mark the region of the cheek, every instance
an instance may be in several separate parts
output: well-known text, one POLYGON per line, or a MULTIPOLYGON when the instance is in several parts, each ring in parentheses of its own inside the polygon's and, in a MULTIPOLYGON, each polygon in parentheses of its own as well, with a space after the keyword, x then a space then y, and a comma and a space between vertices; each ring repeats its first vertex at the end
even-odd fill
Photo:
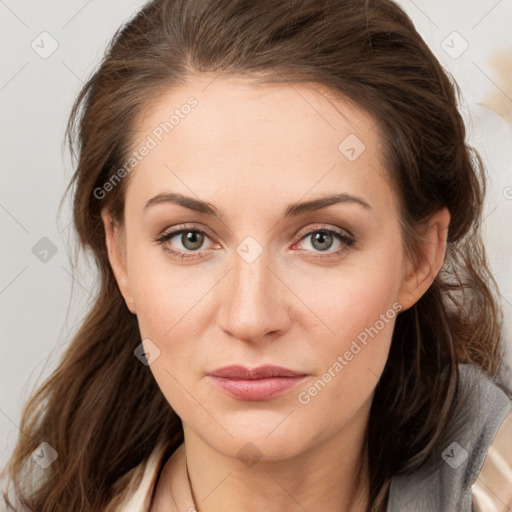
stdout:
POLYGON ((175 332, 187 327, 188 337, 193 336, 190 328, 198 324, 196 320, 204 316, 206 299, 208 298, 208 291, 213 285, 215 281, 212 273, 205 270, 202 275, 195 265, 179 267, 169 262, 153 248, 150 252, 155 253, 153 257, 140 253, 134 252, 131 259, 132 265, 129 269, 131 291, 136 305, 137 317, 142 336, 163 340, 170 337, 176 337, 175 332))
POLYGON ((390 251, 387 253, 383 251, 379 260, 370 265, 355 265, 338 272, 336 276, 318 282, 313 291, 309 289, 308 306, 317 313, 314 328, 318 334, 314 337, 315 345, 308 348, 318 370, 318 378, 307 387, 300 389, 304 393, 297 399, 302 405, 311 404, 310 410, 325 408, 326 414, 338 415, 339 411, 332 410, 329 404, 339 403, 352 412, 370 396, 381 375, 387 360, 396 318, 402 308, 397 300, 400 287, 401 259, 390 251))
POLYGON ((374 287, 354 290, 349 299, 340 299, 325 317, 334 334, 328 333, 315 339, 315 345, 310 347, 309 352, 314 360, 317 373, 304 386, 297 390, 295 398, 299 413, 296 418, 319 417, 321 434, 314 433, 315 428, 319 428, 318 424, 311 426, 311 434, 327 438, 356 416, 358 410, 366 404, 371 403, 372 396, 387 361, 396 317, 401 308, 397 302, 393 302, 393 287, 384 286, 378 290, 374 287))
POLYGON ((133 253, 130 283, 137 311, 137 319, 142 339, 150 339, 159 349, 159 355, 151 364, 149 368, 167 401, 182 419, 201 418, 205 411, 183 390, 191 390, 194 384, 201 376, 205 355, 197 344, 206 323, 214 320, 209 317, 211 310, 207 308, 208 290, 215 284, 214 276, 207 272, 201 278, 194 266, 178 268, 162 258, 149 258, 142 254, 133 253))
POLYGON ((395 318, 397 306, 393 307, 399 295, 401 279, 400 258, 394 254, 382 252, 379 260, 375 262, 359 261, 334 269, 318 269, 314 277, 309 276, 305 278, 299 272, 290 279, 294 284, 294 292, 302 298, 307 310, 307 314, 313 323, 309 328, 315 328, 328 343, 322 344, 330 350, 343 347, 347 342, 356 337, 378 321, 379 330, 388 331, 389 320, 395 318), (385 313, 385 327, 380 320, 385 313))
MULTIPOLYGON (((387 360, 396 317, 401 308, 396 300, 396 288, 385 282, 382 287, 366 286, 352 287, 350 294, 333 293, 330 302, 326 296, 321 299, 326 301, 321 317, 324 325, 328 325, 329 329, 323 327, 317 331, 324 334, 315 338, 315 346, 310 349, 322 380, 319 384, 318 390, 323 390, 323 384, 327 384, 331 392, 324 394, 324 399, 356 403, 365 398, 378 381, 387 360)), ((315 389, 311 396, 315 396, 315 389)))

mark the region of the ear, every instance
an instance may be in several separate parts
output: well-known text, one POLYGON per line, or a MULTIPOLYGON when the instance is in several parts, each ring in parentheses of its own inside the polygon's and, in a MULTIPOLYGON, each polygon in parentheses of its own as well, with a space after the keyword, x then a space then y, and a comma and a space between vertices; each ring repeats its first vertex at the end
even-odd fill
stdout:
POLYGON ((404 311, 416 303, 431 285, 441 268, 444 262, 446 252, 448 229, 450 221, 450 214, 447 208, 445 207, 436 212, 430 220, 421 242, 420 258, 415 267, 412 262, 408 259, 406 272, 400 289, 398 301, 403 307, 404 311))
POLYGON ((124 298, 128 308, 134 314, 136 314, 135 307, 129 284, 126 262, 126 243, 124 230, 110 217, 107 210, 103 209, 101 213, 105 231, 106 244, 110 263, 119 288, 124 298))

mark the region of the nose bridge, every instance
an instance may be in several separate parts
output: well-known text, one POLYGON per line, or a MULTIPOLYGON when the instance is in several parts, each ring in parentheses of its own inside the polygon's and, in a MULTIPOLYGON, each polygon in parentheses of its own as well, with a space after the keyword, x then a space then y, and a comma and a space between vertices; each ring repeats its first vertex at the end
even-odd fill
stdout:
POLYGON ((282 293, 279 281, 274 274, 272 256, 269 250, 265 250, 254 238, 248 237, 240 243, 233 255, 233 265, 231 271, 227 277, 221 303, 222 312, 219 319, 221 327, 232 336, 245 341, 256 341, 262 339, 268 333, 284 329, 286 325, 286 317, 282 293))

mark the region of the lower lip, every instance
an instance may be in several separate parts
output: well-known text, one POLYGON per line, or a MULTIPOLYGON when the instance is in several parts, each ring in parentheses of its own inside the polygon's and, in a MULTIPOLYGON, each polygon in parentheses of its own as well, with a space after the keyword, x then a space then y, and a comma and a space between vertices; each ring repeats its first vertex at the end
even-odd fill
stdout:
POLYGON ((276 377, 256 379, 241 379, 225 378, 214 376, 210 376, 215 384, 223 391, 229 395, 240 400, 261 401, 272 399, 281 395, 295 387, 307 377, 303 375, 295 377, 276 377))

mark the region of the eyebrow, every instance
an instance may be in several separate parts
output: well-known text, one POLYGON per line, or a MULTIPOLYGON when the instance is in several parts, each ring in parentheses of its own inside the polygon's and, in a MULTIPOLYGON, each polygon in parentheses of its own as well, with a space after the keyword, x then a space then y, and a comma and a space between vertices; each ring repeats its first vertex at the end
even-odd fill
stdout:
MULTIPOLYGON (((296 217, 309 212, 318 210, 339 203, 357 204, 368 210, 372 210, 372 207, 365 200, 360 197, 346 193, 341 193, 319 198, 304 202, 299 202, 288 205, 283 214, 284 218, 296 217)), ((199 213, 213 217, 217 217, 221 219, 226 218, 222 211, 216 208, 213 204, 176 193, 161 193, 148 200, 143 208, 146 210, 153 205, 170 202, 199 213)))

